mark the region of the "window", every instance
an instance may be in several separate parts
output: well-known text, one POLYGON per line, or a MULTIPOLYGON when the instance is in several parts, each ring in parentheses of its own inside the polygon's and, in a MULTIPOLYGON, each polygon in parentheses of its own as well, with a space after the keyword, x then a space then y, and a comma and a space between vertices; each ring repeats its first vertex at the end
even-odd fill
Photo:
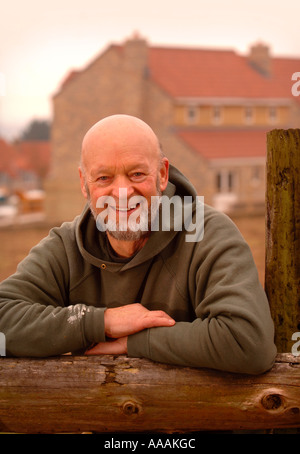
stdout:
POLYGON ((245 123, 249 125, 249 124, 253 124, 254 120, 254 114, 253 107, 249 106, 246 106, 245 109, 245 123))
POLYGON ((216 177, 216 181, 217 191, 219 193, 223 191, 221 191, 222 189, 222 180, 221 173, 217 173, 216 177))
POLYGON ((193 125, 197 123, 199 114, 198 109, 196 106, 188 106, 186 112, 187 122, 189 125, 193 125))
POLYGON ((252 186, 257 186, 261 183, 263 176, 262 174, 263 170, 264 169, 258 166, 254 166, 256 167, 252 167, 251 172, 251 182, 252 186))
POLYGON ((218 125, 222 123, 222 110, 220 106, 213 106, 212 116, 212 120, 213 124, 218 125))
POLYGON ((235 176, 234 172, 227 170, 222 170, 216 174, 216 188, 218 193, 230 193, 234 191, 235 187, 235 176))
POLYGON ((227 180, 228 192, 232 192, 233 188, 233 173, 229 171, 227 176, 227 180))
POLYGON ((273 124, 277 123, 278 120, 277 111, 276 107, 272 106, 270 107, 269 108, 269 123, 273 124))

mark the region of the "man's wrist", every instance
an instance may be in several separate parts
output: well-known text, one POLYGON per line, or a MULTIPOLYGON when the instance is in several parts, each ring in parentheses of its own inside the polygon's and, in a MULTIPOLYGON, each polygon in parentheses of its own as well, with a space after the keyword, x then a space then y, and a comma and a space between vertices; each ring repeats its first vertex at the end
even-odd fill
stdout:
POLYGON ((105 337, 111 338, 112 336, 111 337, 110 320, 110 315, 111 309, 107 308, 106 308, 104 312, 104 331, 105 337))

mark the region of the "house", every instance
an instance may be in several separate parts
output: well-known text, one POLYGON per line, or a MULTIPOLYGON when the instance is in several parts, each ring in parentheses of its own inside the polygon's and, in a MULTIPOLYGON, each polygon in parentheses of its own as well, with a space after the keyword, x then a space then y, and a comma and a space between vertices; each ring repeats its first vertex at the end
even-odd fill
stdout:
POLYGON ((8 216, 13 219, 15 215, 40 211, 44 211, 44 198, 43 183, 46 177, 50 167, 51 153, 51 148, 50 143, 45 141, 26 141, 16 142, 11 144, 0 138, 0 220, 7 220, 8 216))
POLYGON ((7 143, 4 139, 0 138, 0 186, 1 200, 3 201, 10 195, 12 187, 12 183, 16 177, 17 173, 16 160, 16 150, 11 144, 7 143))
POLYGON ((178 167, 191 181, 207 203, 230 214, 238 212, 257 213, 264 210, 266 141, 266 132, 276 128, 292 128, 300 125, 300 99, 292 94, 292 76, 300 67, 300 58, 271 57, 269 48, 260 42, 252 46, 248 55, 240 55, 232 50, 190 48, 155 47, 139 36, 135 35, 121 44, 111 44, 81 70, 69 73, 53 98, 52 148, 53 152, 53 165, 46 186, 46 202, 48 218, 56 222, 71 219, 79 213, 84 204, 79 185, 78 168, 82 138, 86 132, 95 122, 108 115, 123 113, 134 115, 146 121, 158 135, 164 151, 171 163, 178 167))
POLYGON ((20 191, 43 188, 44 181, 49 171, 51 159, 51 144, 47 141, 18 141, 14 143, 7 143, 4 139, 0 138, 0 187, 10 195, 16 191, 20 191))
POLYGON ((49 141, 43 141, 34 140, 30 141, 19 141, 14 144, 17 154, 17 164, 19 176, 22 183, 23 188, 32 189, 43 189, 44 182, 48 174, 51 164, 51 145, 49 141))

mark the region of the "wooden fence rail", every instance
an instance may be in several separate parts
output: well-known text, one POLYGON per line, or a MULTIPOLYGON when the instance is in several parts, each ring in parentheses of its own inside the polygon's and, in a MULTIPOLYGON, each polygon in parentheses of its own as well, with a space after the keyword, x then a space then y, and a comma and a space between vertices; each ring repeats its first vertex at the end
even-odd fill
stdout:
POLYGON ((24 359, 0 358, 0 432, 42 433, 121 432, 156 432, 167 433, 209 430, 246 430, 300 428, 300 356, 292 356, 291 351, 293 334, 300 330, 300 130, 275 130, 268 134, 266 212, 266 288, 276 329, 276 343, 280 352, 273 368, 265 374, 254 376, 225 373, 206 369, 195 369, 158 364, 144 359, 129 358, 125 356, 77 357, 66 355, 57 358, 41 359, 24 359))
POLYGON ((300 358, 287 354, 279 354, 273 368, 267 373, 257 376, 223 373, 211 370, 177 367, 154 363, 149 360, 132 358, 124 356, 80 357, 64 356, 48 359, 20 359, 0 358, 0 432, 50 433, 69 432, 76 433, 87 432, 160 432, 164 433, 187 432, 206 430, 249 430, 300 427, 300 358))

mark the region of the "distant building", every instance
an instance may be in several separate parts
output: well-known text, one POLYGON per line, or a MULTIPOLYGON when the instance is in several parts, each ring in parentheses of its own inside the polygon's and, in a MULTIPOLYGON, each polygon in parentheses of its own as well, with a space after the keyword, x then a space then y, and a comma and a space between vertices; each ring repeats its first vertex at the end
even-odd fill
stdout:
POLYGON ((14 182, 17 176, 16 155, 16 149, 12 145, 8 143, 4 140, 0 138, 0 187, 1 199, 3 202, 5 198, 9 196, 13 188, 14 182))
POLYGON ((44 181, 50 169, 51 155, 51 147, 50 142, 44 141, 20 141, 11 144, 0 138, 0 188, 10 195, 18 191, 22 191, 34 189, 43 189, 44 181))
POLYGON ((6 225, 6 221, 15 221, 15 215, 40 211, 44 211, 44 193, 43 189, 44 181, 49 171, 51 158, 51 147, 49 142, 40 142, 36 141, 28 142, 19 142, 11 144, 0 138, 0 225, 6 225))
POLYGON ((300 59, 271 57, 268 47, 259 43, 253 46, 247 56, 241 56, 233 51, 190 48, 152 47, 142 38, 135 36, 120 45, 112 44, 81 71, 71 71, 53 98, 53 113, 52 136, 53 162, 52 170, 46 186, 48 218, 56 222, 71 219, 79 213, 84 203, 80 190, 78 170, 81 142, 85 133, 95 122, 108 115, 122 113, 134 115, 146 121, 156 132, 169 159, 176 166, 191 180, 200 195, 204 195, 206 202, 226 212, 258 212, 264 210, 266 138, 266 132, 273 129, 300 127, 300 98, 292 95, 292 74, 300 68, 300 59))

